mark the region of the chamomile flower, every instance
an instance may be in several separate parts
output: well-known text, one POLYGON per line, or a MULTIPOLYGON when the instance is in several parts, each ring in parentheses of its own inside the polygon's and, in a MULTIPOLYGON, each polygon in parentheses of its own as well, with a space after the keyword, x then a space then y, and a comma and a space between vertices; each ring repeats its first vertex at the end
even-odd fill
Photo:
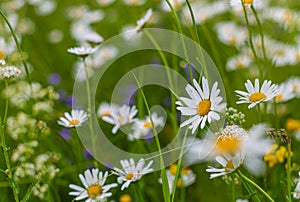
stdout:
POLYGON ((221 176, 231 173, 237 169, 242 163, 245 156, 239 153, 235 156, 231 156, 229 155, 225 157, 221 156, 217 156, 215 159, 221 166, 222 164, 222 168, 217 168, 210 166, 206 169, 206 172, 211 173, 210 175, 210 179, 212 179, 221 176))
MULTIPOLYGON (((195 182, 196 178, 196 176, 192 170, 185 166, 183 166, 179 174, 179 177, 176 184, 177 187, 185 187, 189 186, 195 182)), ((166 171, 169 187, 170 193, 172 193, 174 185, 175 185, 175 180, 177 168, 177 166, 176 164, 172 164, 166 171)), ((158 183, 162 183, 162 178, 160 178, 158 183)))
POLYGON ((113 109, 119 107, 115 104, 110 104, 106 102, 104 102, 100 104, 98 108, 97 113, 98 117, 102 118, 103 117, 108 116, 106 117, 111 117, 112 115, 112 111, 113 109))
POLYGON ((155 128, 160 127, 162 127, 164 123, 164 119, 163 117, 159 117, 156 113, 152 113, 151 115, 151 119, 148 115, 146 118, 141 120, 137 120, 134 122, 133 129, 134 130, 132 135, 131 135, 127 137, 131 140, 145 138, 152 132, 152 128, 155 127, 155 128), (153 126, 151 120, 152 118, 153 124, 153 126))
POLYGON ((245 86, 247 90, 247 92, 242 91, 238 90, 235 91, 239 97, 239 101, 235 102, 238 104, 247 103, 251 104, 247 107, 250 109, 254 107, 256 105, 262 102, 266 102, 273 99, 278 93, 278 87, 276 84, 272 84, 272 82, 267 80, 265 80, 260 89, 259 79, 255 79, 255 83, 253 87, 253 85, 249 79, 245 84, 245 86))
POLYGON ((137 114, 137 110, 135 106, 129 107, 131 106, 124 105, 123 106, 117 107, 112 110, 112 112, 111 117, 105 116, 102 117, 103 120, 109 123, 114 125, 112 132, 114 134, 118 131, 120 127, 125 126, 132 123, 134 120, 135 115, 137 114))
POLYGON ((244 27, 239 26, 236 24, 232 22, 219 22, 221 23, 217 23, 215 27, 217 34, 217 35, 221 42, 231 46, 240 46, 244 44, 248 37, 248 33, 246 28, 244 27))
POLYGON ((147 1, 143 0, 123 0, 124 4, 128 5, 129 6, 138 6, 142 5, 147 1))
POLYGON ((218 89, 218 82, 215 82, 210 92, 208 81, 205 77, 202 77, 202 89, 194 78, 193 82, 195 87, 192 87, 189 83, 186 87, 186 90, 190 98, 180 97, 180 101, 177 101, 176 104, 179 105, 177 108, 183 116, 193 116, 182 123, 181 123, 180 127, 186 126, 190 124, 189 129, 192 129, 192 133, 194 133, 200 124, 201 129, 205 128, 206 123, 210 123, 214 120, 220 120, 220 114, 225 107, 225 103, 221 103, 223 99, 219 94, 221 89, 218 89))
POLYGON ((290 83, 286 82, 281 84, 280 84, 278 88, 278 93, 275 97, 275 101, 278 102, 283 102, 293 99, 295 95, 293 93, 293 87, 290 83))
POLYGON ((288 79, 287 83, 290 83, 293 87, 293 93, 298 97, 300 97, 300 78, 298 77, 293 77, 289 79, 288 79))
POLYGON ((152 9, 148 9, 146 13, 141 19, 137 21, 137 25, 135 29, 137 32, 141 30, 146 24, 150 19, 152 15, 153 11, 152 13, 152 9))
POLYGON ((69 193, 69 195, 74 196, 76 196, 75 200, 80 200, 88 198, 85 202, 96 202, 111 196, 112 194, 113 193, 109 192, 110 189, 119 186, 115 183, 105 185, 105 182, 108 175, 108 172, 103 173, 97 169, 92 169, 92 171, 88 169, 84 173, 84 175, 80 174, 79 177, 84 187, 82 187, 72 184, 69 185, 70 188, 74 190, 69 193))
POLYGON ((133 159, 127 160, 121 160, 120 163, 122 167, 122 169, 121 169, 114 167, 112 173, 118 176, 117 180, 119 184, 123 183, 121 190, 123 190, 129 186, 131 184, 129 183, 134 183, 140 180, 142 177, 143 176, 153 171, 153 170, 154 169, 150 168, 153 162, 154 161, 150 161, 145 167, 146 162, 142 157, 136 164, 135 161, 133 159))
POLYGON ((67 127, 78 127, 82 125, 88 118, 87 113, 82 110, 73 110, 72 109, 71 114, 67 112, 64 113, 65 117, 60 117, 59 121, 58 119, 58 124, 67 127))
POLYGON ((5 67, 0 67, 0 79, 7 79, 14 78, 18 77, 21 73, 20 69, 16 68, 18 67, 10 66, 3 66, 5 67))
POLYGON ((72 47, 74 48, 70 48, 66 51, 72 54, 76 55, 80 57, 85 58, 96 51, 96 48, 87 47, 89 48, 83 47, 72 47))
POLYGON ((242 5, 242 1, 245 6, 250 6, 257 2, 257 1, 261 1, 259 0, 231 0, 229 4, 232 6, 241 5, 242 5))

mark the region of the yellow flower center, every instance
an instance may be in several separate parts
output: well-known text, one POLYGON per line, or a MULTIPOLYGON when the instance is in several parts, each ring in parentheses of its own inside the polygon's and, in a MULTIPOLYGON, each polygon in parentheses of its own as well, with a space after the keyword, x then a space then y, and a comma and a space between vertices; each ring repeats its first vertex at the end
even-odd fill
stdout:
POLYGON ((256 102, 266 99, 266 95, 265 94, 260 92, 255 92, 257 93, 253 93, 249 98, 250 101, 252 102, 256 102))
POLYGON ((110 111, 106 110, 100 115, 105 116, 111 116, 110 111))
POLYGON ((127 180, 131 180, 133 177, 134 176, 132 172, 128 173, 125 177, 127 180))
POLYGON ((292 119, 288 119, 286 123, 286 129, 289 130, 293 130, 295 131, 300 130, 300 120, 292 119))
POLYGON ((275 96, 275 98, 277 101, 281 101, 283 98, 283 97, 282 93, 279 93, 279 94, 275 96))
POLYGON ((243 0, 244 4, 252 4, 253 2, 253 0, 243 0))
POLYGON ((152 126, 151 121, 146 121, 143 126, 145 127, 143 128, 151 128, 152 126))
POLYGON ((230 134, 226 134, 219 136, 215 147, 215 152, 220 153, 228 153, 233 154, 240 149, 241 143, 241 139, 234 135, 230 134))
POLYGON ((197 109, 198 113, 200 116, 204 116, 208 114, 210 110, 211 106, 211 101, 206 99, 198 103, 197 109))
POLYGON ((176 183, 177 187, 183 187, 184 183, 183 185, 183 180, 182 179, 178 179, 177 181, 177 185, 176 183))
POLYGON ((230 162, 229 160, 225 167, 225 172, 229 172, 233 169, 234 169, 233 163, 231 159, 230 162))
POLYGON ((92 199, 96 199, 96 197, 102 194, 103 190, 101 186, 99 185, 92 185, 88 188, 87 192, 88 196, 92 199))
POLYGON ((119 202, 131 202, 132 200, 130 195, 128 194, 124 194, 120 196, 122 197, 119 198, 119 202))
POLYGON ((72 126, 74 126, 80 123, 80 121, 76 119, 73 119, 69 121, 69 125, 72 126))
POLYGON ((5 56, 5 52, 1 50, 0 51, 0 59, 3 59, 5 56))
POLYGON ((176 164, 172 164, 170 167, 170 174, 175 176, 176 174, 177 169, 177 165, 176 164))

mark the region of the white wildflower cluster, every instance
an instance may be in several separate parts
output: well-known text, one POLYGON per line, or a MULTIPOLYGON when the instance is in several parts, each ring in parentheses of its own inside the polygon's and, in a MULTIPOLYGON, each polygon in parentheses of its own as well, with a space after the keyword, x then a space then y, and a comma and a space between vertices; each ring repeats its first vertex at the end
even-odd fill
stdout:
POLYGON ((18 182, 23 180, 21 179, 26 179, 41 180, 41 182, 36 184, 33 189, 33 195, 44 200, 45 194, 48 190, 48 186, 47 182, 51 182, 58 173, 60 168, 57 168, 56 163, 59 161, 60 157, 57 153, 49 152, 42 154, 37 155, 37 153, 35 150, 37 146, 37 141, 28 143, 25 147, 24 144, 19 144, 17 148, 13 153, 12 162, 19 164, 16 169, 14 173, 14 179, 18 182))
POLYGON ((137 112, 136 106, 121 105, 121 106, 114 104, 109 104, 104 102, 99 105, 97 112, 98 117, 108 123, 114 125, 112 132, 114 135, 121 128, 125 130, 128 135, 128 140, 145 139, 153 137, 152 130, 154 126, 159 131, 164 125, 164 118, 159 116, 156 112, 152 113, 151 116, 147 116, 143 119, 139 119, 135 117, 138 111, 137 112))
POLYGON ((12 66, 2 66, 4 67, 0 67, 0 79, 4 80, 5 79, 12 79, 17 77, 21 74, 21 70, 19 68, 12 66))
POLYGON ((32 83, 31 88, 30 86, 27 82, 23 81, 19 81, 15 83, 10 85, 6 88, 3 91, 3 93, 4 97, 9 98, 10 103, 16 107, 23 109, 23 108, 28 107, 29 103, 29 101, 34 101, 33 108, 32 110, 37 113, 38 112, 44 112, 48 113, 53 111, 53 107, 55 102, 59 97, 58 93, 56 92, 52 86, 49 86, 45 88, 44 89, 40 83, 32 83))
POLYGON ((225 118, 228 124, 231 125, 235 124, 237 125, 241 125, 245 123, 246 122, 245 118, 245 114, 242 114, 244 113, 238 111, 237 109, 230 107, 228 108, 226 108, 224 112, 225 116, 225 118))
POLYGON ((42 200, 45 198, 46 194, 49 189, 49 185, 47 184, 36 184, 33 189, 33 195, 37 197, 42 200))
POLYGON ((10 135, 12 139, 16 140, 31 139, 31 140, 36 139, 38 135, 46 136, 50 134, 50 129, 45 122, 37 120, 28 115, 23 112, 19 112, 16 116, 12 116, 8 117, 7 122, 6 132, 10 135))

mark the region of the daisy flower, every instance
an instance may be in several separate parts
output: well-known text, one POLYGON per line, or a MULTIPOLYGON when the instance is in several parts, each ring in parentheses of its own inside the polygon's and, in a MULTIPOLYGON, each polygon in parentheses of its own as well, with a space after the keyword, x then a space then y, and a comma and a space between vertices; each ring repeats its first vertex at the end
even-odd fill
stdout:
POLYGON ((119 184, 123 183, 121 190, 123 190, 128 187, 129 187, 130 183, 134 183, 138 181, 142 178, 142 176, 147 174, 153 171, 153 170, 154 169, 150 168, 153 162, 154 161, 150 161, 146 167, 145 165, 145 161, 142 157, 136 164, 135 161, 133 159, 127 160, 121 160, 120 163, 122 167, 122 169, 121 169, 114 167, 112 173, 118 176, 117 180, 119 184))
POLYGON ((256 2, 260 0, 231 0, 229 4, 232 6, 242 5, 242 1, 244 5, 249 7, 255 3, 258 3, 256 2))
POLYGON ((58 119, 58 124, 67 127, 77 127, 81 126, 83 122, 85 122, 88 118, 88 117, 87 113, 82 110, 73 110, 72 109, 71 114, 67 112, 64 113, 65 117, 60 117, 59 121, 58 119))
POLYGON ((259 80, 260 79, 255 79, 255 83, 253 87, 253 85, 249 79, 245 84, 245 86, 247 90, 247 92, 242 91, 238 90, 234 91, 238 94, 240 100, 235 103, 239 104, 246 103, 251 103, 248 107, 249 109, 262 102, 266 102, 273 99, 278 93, 278 86, 272 83, 271 81, 265 80, 260 89, 259 80))
POLYGON ((21 73, 20 69, 16 68, 18 67, 10 66, 6 66, 4 67, 0 67, 0 78, 3 79, 8 79, 18 77, 21 73))
POLYGON ((152 15, 153 11, 152 13, 152 9, 148 9, 146 13, 141 19, 137 21, 137 25, 135 29, 137 32, 141 30, 150 19, 152 15))
POLYGON ((129 107, 131 106, 124 105, 123 106, 117 107, 112 110, 112 112, 111 117, 105 116, 102 117, 103 120, 109 123, 114 125, 112 132, 114 134, 118 131, 120 127, 125 126, 132 123, 135 119, 134 118, 137 113, 137 110, 135 106, 129 107))
POLYGON ((206 145, 214 145, 212 149, 209 149, 212 151, 210 155, 217 155, 214 159, 223 166, 221 169, 210 167, 207 170, 207 172, 212 172, 211 178, 213 178, 233 172, 237 168, 242 165, 246 167, 253 175, 259 176, 263 173, 265 165, 263 159, 263 157, 272 144, 270 140, 265 136, 266 129, 266 125, 259 125, 252 127, 249 131, 245 131, 245 130, 236 125, 227 125, 220 133, 220 134, 213 144, 207 143, 204 144, 204 149, 208 149, 206 145))
POLYGON ((83 47, 73 47, 75 48, 70 48, 66 51, 72 54, 76 55, 80 57, 85 58, 96 51, 96 48, 87 47, 89 48, 83 47))
POLYGON ((135 121, 133 127, 133 132, 132 136, 128 136, 130 140, 136 139, 145 138, 152 132, 152 128, 155 127, 155 128, 160 127, 162 127, 164 124, 164 119, 163 117, 159 117, 156 113, 152 113, 151 116, 151 120, 148 115, 145 119, 135 121), (151 121, 152 118, 153 124, 153 126, 151 122, 151 121))
POLYGON ((205 77, 202 77, 202 89, 194 78, 193 82, 195 87, 192 87, 189 83, 186 87, 186 90, 190 98, 180 97, 180 101, 177 101, 176 104, 179 105, 177 108, 183 116, 193 116, 182 123, 181 123, 180 127, 186 126, 190 124, 189 129, 192 129, 192 133, 194 133, 200 124, 202 130, 205 126, 206 122, 210 123, 214 120, 220 120, 220 114, 225 107, 225 103, 221 103, 223 99, 219 94, 221 89, 218 89, 218 82, 215 82, 210 92, 208 81, 205 77))
POLYGON ((293 93, 293 87, 290 83, 286 82, 281 84, 280 84, 278 88, 278 93, 275 97, 275 101, 278 102, 284 102, 292 99, 296 96, 293 93))
MULTIPOLYGON (((179 177, 176 184, 177 187, 185 187, 189 186, 195 182, 196 178, 196 176, 192 170, 185 166, 183 166, 180 172, 179 177)), ((174 185, 175 178, 177 169, 177 165, 176 164, 172 164, 166 171, 169 187, 170 193, 172 193, 174 185)), ((162 184, 162 178, 160 178, 158 182, 162 184)))
POLYGON ((110 117, 112 116, 112 111, 113 109, 119 107, 115 104, 110 104, 106 102, 104 102, 100 104, 98 108, 97 113, 98 117, 102 118, 103 117, 105 116, 110 117))
POLYGON ((221 166, 222 164, 222 168, 217 168, 210 166, 206 169, 206 172, 211 173, 210 175, 210 179, 212 179, 221 176, 231 173, 237 169, 242 163, 245 156, 240 154, 235 155, 237 156, 231 156, 229 155, 225 157, 221 156, 217 156, 215 159, 221 166))
POLYGON ((69 185, 70 188, 74 190, 74 191, 69 192, 69 195, 74 196, 76 196, 75 200, 80 200, 88 198, 85 202, 95 202, 111 196, 112 194, 113 193, 109 192, 110 189, 119 186, 115 183, 104 185, 107 177, 108 176, 108 172, 103 173, 97 169, 92 169, 92 173, 89 169, 84 172, 84 175, 80 174, 79 177, 84 187, 82 187, 72 184, 69 185))

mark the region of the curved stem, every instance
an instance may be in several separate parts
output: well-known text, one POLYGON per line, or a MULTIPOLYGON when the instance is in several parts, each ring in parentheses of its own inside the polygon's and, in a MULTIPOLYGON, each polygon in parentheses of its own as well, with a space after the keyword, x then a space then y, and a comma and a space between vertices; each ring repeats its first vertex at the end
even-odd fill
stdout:
MULTIPOLYGON (((7 149, 5 137, 5 130, 6 122, 8 111, 8 98, 6 98, 5 101, 5 107, 3 119, 2 120, 0 116, 1 126, 0 137, 2 149, 3 149, 3 153, 7 169, 7 173, 6 173, 8 177, 10 186, 12 188, 15 201, 18 202, 19 202, 18 192, 15 181, 13 179, 10 161, 7 149)), ((4 80, 5 84, 6 89, 8 86, 7 80, 4 80)))
POLYGON ((95 135, 93 131, 93 127, 92 112, 92 107, 91 96, 90 87, 88 71, 87 66, 85 60, 85 58, 83 58, 83 62, 85 71, 86 83, 86 87, 88 103, 88 109, 89 125, 90 131, 92 138, 92 143, 93 155, 96 151, 96 141, 94 139, 95 135))
MULTIPOLYGON (((20 54, 21 52, 21 55, 23 51, 21 47, 19 42, 18 41, 17 37, 12 27, 12 26, 8 20, 5 14, 0 10, 0 14, 9 28, 14 40, 20 54)), ((29 72, 29 69, 27 65, 23 59, 22 58, 22 63, 25 69, 26 74, 28 82, 29 82, 29 83, 31 87, 31 80, 29 72)))
POLYGON ((250 184, 252 185, 259 191, 268 198, 269 201, 274 202, 275 202, 267 192, 266 192, 258 185, 250 179, 241 173, 242 172, 238 170, 238 172, 237 170, 239 176, 250 184))
POLYGON ((248 18, 247 12, 244 4, 243 0, 241 0, 242 8, 243 6, 243 11, 247 26, 249 37, 249 41, 251 50, 254 56, 255 61, 258 66, 260 74, 261 75, 263 74, 262 69, 259 63, 258 64, 259 60, 253 44, 252 37, 252 33, 250 25, 248 18))

